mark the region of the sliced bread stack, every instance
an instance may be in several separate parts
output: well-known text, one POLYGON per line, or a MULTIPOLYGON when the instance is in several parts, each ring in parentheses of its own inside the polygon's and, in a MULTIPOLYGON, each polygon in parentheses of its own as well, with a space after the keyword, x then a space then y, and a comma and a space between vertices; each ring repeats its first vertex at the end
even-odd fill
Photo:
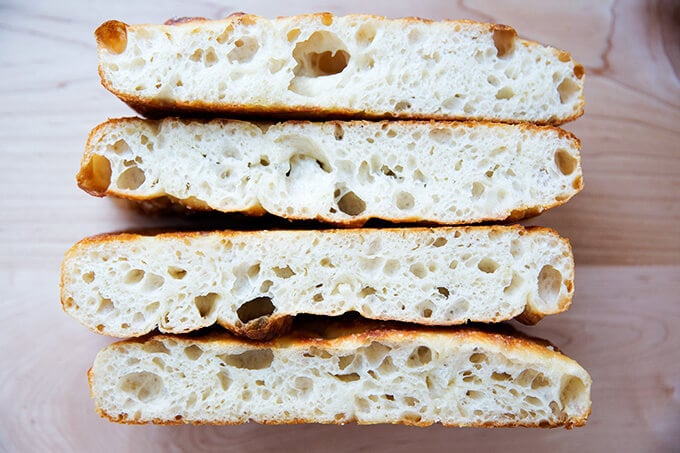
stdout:
POLYGON ((147 118, 112 119, 92 130, 77 178, 80 188, 96 196, 112 195, 152 206, 276 216, 291 220, 315 220, 340 229, 288 228, 284 230, 181 232, 148 236, 131 234, 104 235, 82 240, 67 253, 62 267, 61 298, 64 310, 92 331, 129 339, 101 350, 88 376, 98 413, 120 423, 159 423, 394 423, 460 426, 580 426, 590 413, 590 378, 583 368, 544 342, 463 323, 497 323, 514 318, 530 325, 569 308, 574 290, 574 266, 569 242, 552 230, 511 225, 462 226, 480 222, 517 220, 566 202, 583 187, 578 138, 553 126, 583 114, 583 69, 565 52, 519 39, 511 27, 462 21, 391 20, 376 16, 319 14, 274 19, 238 14, 219 21, 196 19, 172 21, 161 26, 107 22, 96 30, 102 84, 147 118), (394 223, 385 228, 359 228, 372 218, 394 223))

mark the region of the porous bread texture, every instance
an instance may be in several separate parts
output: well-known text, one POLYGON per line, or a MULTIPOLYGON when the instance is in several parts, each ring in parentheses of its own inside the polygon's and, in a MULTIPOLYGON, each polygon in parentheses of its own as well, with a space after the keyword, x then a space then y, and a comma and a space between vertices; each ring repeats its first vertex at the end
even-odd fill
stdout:
POLYGON ((470 330, 429 331, 421 330, 380 330, 341 335, 331 339, 284 338, 270 343, 248 343, 224 336, 201 339, 162 336, 113 344, 99 353, 89 374, 91 390, 98 412, 113 421, 124 423, 185 423, 238 424, 250 421, 269 424, 300 423, 399 423, 422 426, 438 423, 449 426, 510 426, 571 427, 584 425, 590 412, 590 377, 579 364, 551 348, 528 340, 470 330))
POLYGON ((517 219, 566 202, 583 187, 578 139, 558 128, 486 123, 428 122, 289 122, 266 124, 231 120, 193 121, 168 118, 158 121, 128 118, 109 121, 95 128, 90 135, 77 179, 80 187, 96 196, 111 195, 136 200, 161 200, 167 197, 190 208, 254 214, 269 213, 290 219, 316 219, 338 225, 359 226, 372 217, 398 222, 419 221, 446 224, 473 223, 488 220, 517 219))
POLYGON ((353 310, 367 318, 404 321, 430 325, 454 325, 469 321, 496 322, 519 316, 525 323, 535 323, 545 315, 563 312, 570 304, 574 288, 573 259, 568 241, 550 229, 515 226, 483 227, 241 232, 181 233, 144 236, 126 234, 95 237, 79 242, 66 255, 62 268, 61 300, 65 311, 92 331, 119 337, 139 336, 158 328, 161 332, 182 333, 217 324, 239 334, 259 339, 275 336, 288 328, 287 318, 296 314, 339 315, 353 310))
POLYGON ((164 25, 128 25, 118 21, 105 22, 96 31, 100 76, 105 87, 143 113, 160 116, 169 112, 292 114, 299 116, 349 116, 357 118, 473 119, 560 124, 583 114, 583 66, 573 61, 568 53, 517 38, 517 32, 509 26, 465 21, 432 21, 410 18, 394 20, 376 16, 356 15, 336 17, 328 13, 270 19, 251 15, 234 15, 218 22, 199 19, 164 25))

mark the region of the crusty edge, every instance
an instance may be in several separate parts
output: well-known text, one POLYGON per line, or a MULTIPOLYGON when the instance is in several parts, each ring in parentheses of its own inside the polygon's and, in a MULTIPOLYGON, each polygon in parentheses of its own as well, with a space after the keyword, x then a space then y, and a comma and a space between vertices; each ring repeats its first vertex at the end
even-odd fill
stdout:
MULTIPOLYGON (((96 145, 107 129, 121 123, 129 123, 142 122, 159 126, 164 120, 148 120, 132 117, 110 119, 96 126, 89 135, 76 179, 78 186, 91 195, 99 197, 110 196, 132 201, 140 205, 140 210, 148 213, 172 211, 178 211, 177 206, 190 211, 216 211, 203 202, 194 198, 180 199, 167 195, 148 197, 122 193, 109 188, 102 190, 90 184, 89 166, 96 145)), ((516 127, 529 132, 551 131, 556 133, 560 139, 565 138, 573 143, 576 150, 581 151, 581 141, 573 134, 558 127, 525 123, 510 126, 506 124, 489 121, 467 121, 463 122, 449 121, 436 122, 432 120, 404 120, 399 122, 408 125, 414 125, 482 127, 516 127)), ((516 221, 535 216, 545 211, 564 204, 583 189, 583 175, 577 180, 572 193, 567 197, 544 205, 530 206, 520 206, 504 216, 472 218, 459 224, 464 224, 499 221, 516 221)), ((363 226, 371 217, 359 216, 342 220, 334 220, 318 214, 315 218, 296 216, 281 216, 290 220, 315 220, 339 227, 350 228, 363 226)), ((451 223, 421 217, 399 218, 391 218, 386 216, 379 219, 395 223, 404 223, 425 222, 441 225, 446 225, 451 223)), ((227 119, 194 120, 171 117, 165 120, 176 120, 186 123, 197 121, 213 124, 243 123, 243 120, 227 119)), ((249 209, 237 212, 252 216, 261 216, 267 212, 260 206, 254 206, 249 209)), ((354 120, 347 122, 334 121, 331 123, 342 123, 347 127, 368 122, 363 120, 354 120)), ((311 124, 314 122, 294 120, 295 124, 311 124)), ((577 168, 581 169, 580 151, 578 157, 577 168)), ((383 119, 382 124, 391 123, 383 119)))
MULTIPOLYGON (((408 339, 415 336, 430 335, 447 336, 452 342, 459 338, 461 342, 478 343, 490 343, 499 350, 519 350, 539 356, 557 357, 564 362, 570 362, 583 369, 577 362, 565 355, 545 341, 520 334, 507 335, 470 327, 448 329, 425 327, 414 328, 407 325, 358 321, 358 325, 351 325, 343 334, 330 339, 319 336, 305 336, 294 332, 289 336, 262 343, 256 343, 236 338, 228 334, 213 333, 197 337, 172 337, 177 341, 189 344, 203 343, 244 344, 259 348, 302 347, 308 346, 323 347, 333 347, 342 342, 363 343, 381 339, 392 340, 408 339)), ((532 427, 549 428, 562 427, 569 429, 585 425, 592 409, 590 404, 585 413, 567 420, 553 422, 519 423, 515 422, 501 423, 490 422, 461 424, 457 423, 448 424, 442 423, 443 426, 458 427, 532 427)), ((128 418, 127 414, 113 416, 97 405, 95 400, 95 410, 102 417, 117 423, 136 425, 148 424, 173 425, 186 424, 239 425, 253 420, 234 421, 226 420, 206 420, 186 421, 181 418, 174 420, 155 419, 147 420, 136 420, 128 418)), ((152 335, 141 338, 124 340, 107 347, 115 348, 120 345, 144 343, 148 341, 162 340, 170 335, 152 335)), ((260 424, 271 425, 289 424, 320 423, 312 418, 297 418, 289 421, 267 420, 256 420, 260 424)), ((391 424, 401 424, 422 427, 433 425, 433 422, 415 422, 411 420, 394 420, 391 424)), ((93 368, 88 370, 88 379, 91 397, 95 398, 93 368)), ((347 423, 370 424, 380 423, 363 423, 354 418, 335 422, 329 422, 324 424, 343 424, 347 423)), ((589 374, 583 370, 588 378, 589 388, 591 383, 589 374)))
MULTIPOLYGON (((236 335, 242 336, 255 340, 270 340, 288 333, 295 315, 285 314, 280 314, 262 318, 258 318, 245 324, 236 325, 223 322, 218 323, 224 328, 236 335)), ((434 227, 414 227, 407 230, 400 228, 383 228, 379 229, 367 228, 354 231, 357 233, 381 231, 399 232, 403 234, 416 234, 441 230, 465 231, 474 230, 501 231, 517 231, 529 234, 550 234, 560 239, 569 250, 571 264, 570 268, 573 274, 573 257, 569 241, 565 238, 561 238, 557 232, 551 228, 539 226, 524 227, 520 225, 487 225, 483 226, 434 227)), ((64 264, 67 259, 78 256, 80 250, 94 244, 102 244, 112 242, 133 242, 145 236, 132 233, 106 233, 82 239, 66 252, 60 278, 60 298, 63 311, 70 315, 67 309, 68 301, 64 292, 64 283, 65 277, 64 264)), ((559 303, 558 310, 551 312, 545 312, 527 303, 522 313, 514 318, 525 324, 537 324, 544 316, 564 312, 570 307, 573 294, 573 284, 571 289, 559 303)), ((260 231, 241 231, 221 230, 210 232, 173 232, 154 235, 160 239, 192 238, 211 234, 215 234, 221 237, 250 236, 256 237, 271 233, 260 231)), ((447 324, 438 324, 432 321, 422 320, 420 324, 427 326, 447 325, 452 326, 466 324, 460 321, 447 324)), ((347 234, 354 230, 337 229, 335 230, 324 230, 323 234, 347 234)), ((91 331, 113 337, 120 337, 112 333, 104 332, 92 326, 83 324, 91 331)), ((389 317, 372 316, 371 319, 382 321, 392 321, 389 317)), ((136 336, 144 336, 159 326, 157 324, 148 330, 140 333, 136 336)), ((500 322, 510 318, 493 318, 486 322, 500 322)), ((280 231, 285 234, 294 234, 295 230, 280 231)))
MULTIPOLYGON (((472 117, 464 115, 425 114, 411 114, 404 112, 389 112, 385 113, 372 110, 364 110, 341 108, 323 108, 272 104, 267 106, 255 104, 220 104, 196 101, 185 102, 163 100, 127 94, 115 89, 110 80, 105 77, 101 64, 98 64, 98 71, 102 85, 137 112, 148 118, 160 118, 172 115, 213 117, 235 115, 239 116, 276 117, 280 119, 362 119, 371 120, 394 119, 429 120, 484 120, 508 123, 522 123, 526 121, 495 117, 472 117)), ((563 62, 570 61, 578 78, 582 80, 585 76, 585 68, 575 61, 568 52, 533 41, 519 38, 516 31, 511 26, 467 20, 446 20, 440 22, 480 26, 491 32, 498 30, 509 30, 515 35, 517 43, 528 47, 539 46, 549 49, 563 62)), ((580 93, 578 105, 572 114, 560 117, 552 116, 544 120, 538 120, 533 123, 544 125, 558 125, 574 120, 583 115, 585 106, 584 92, 580 93)), ((129 25, 123 22, 112 20, 102 24, 95 31, 99 51, 101 51, 100 36, 107 30, 114 28, 126 29, 154 25, 150 24, 129 25)), ((235 22, 250 24, 267 19, 261 16, 235 12, 224 19, 210 22, 221 22, 226 25, 235 22)), ((407 17, 399 19, 389 19, 384 16, 359 14, 352 14, 345 17, 432 23, 437 21, 415 17, 407 17)), ((190 18, 170 19, 163 25, 170 27, 192 26, 208 20, 202 17, 190 18)), ((293 16, 285 16, 281 18, 317 19, 323 23, 337 17, 330 13, 323 12, 293 16)))

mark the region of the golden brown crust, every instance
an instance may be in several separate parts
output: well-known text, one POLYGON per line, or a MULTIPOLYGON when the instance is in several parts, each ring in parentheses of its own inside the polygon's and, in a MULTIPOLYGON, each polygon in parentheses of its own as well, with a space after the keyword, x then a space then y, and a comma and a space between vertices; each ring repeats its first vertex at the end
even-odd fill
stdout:
MULTIPOLYGON (((475 121, 466 115, 422 114, 399 112, 382 112, 367 110, 347 109, 336 107, 325 109, 317 107, 291 106, 283 104, 256 105, 230 104, 215 104, 198 101, 173 101, 129 95, 115 89, 103 79, 101 84, 142 116, 152 119, 157 119, 171 116, 211 118, 229 116, 250 120, 262 118, 284 120, 297 119, 330 120, 368 120, 372 121, 389 120, 404 120, 425 121, 429 120, 444 121, 475 121)), ((579 110, 573 114, 563 118, 552 117, 544 121, 534 121, 536 125, 548 125, 557 126, 574 120, 583 115, 584 111, 583 104, 579 110)), ((498 117, 487 117, 478 121, 494 122, 508 124, 526 124, 525 120, 514 120, 498 117)))
POLYGON ((191 23, 198 23, 208 21, 210 20, 206 18, 199 16, 193 17, 174 17, 169 19, 164 22, 164 25, 177 25, 191 23))
MULTIPOLYGON (((429 232, 447 230, 467 232, 471 230, 506 231, 517 230, 526 234, 551 234, 559 236, 556 230, 549 227, 539 226, 524 226, 517 224, 511 225, 473 225, 430 227, 417 226, 405 230, 399 227, 373 228, 363 228, 356 231, 363 233, 378 232, 390 232, 406 234, 417 234, 421 232, 429 232)), ((133 233, 103 233, 85 238, 79 241, 66 252, 66 256, 77 253, 81 247, 97 244, 113 242, 133 242, 145 236, 145 235, 133 233)), ((265 231, 246 231, 224 230, 217 230, 213 231, 177 231, 162 233, 156 236, 161 239, 178 239, 199 237, 209 234, 217 234, 225 238, 250 235, 257 236, 269 233, 265 231)), ((339 234, 346 234, 351 230, 344 229, 325 229, 322 233, 339 234)), ((303 230, 286 230, 287 233, 295 233, 303 230)))
MULTIPOLYGON (((348 120, 352 119, 379 120, 400 119, 423 120, 440 120, 459 121, 472 119, 465 115, 421 114, 402 112, 383 112, 333 107, 329 108, 294 106, 279 104, 260 105, 256 104, 220 104, 198 101, 175 101, 131 95, 115 89, 106 78, 100 65, 98 70, 102 85, 137 112, 148 118, 161 118, 169 116, 204 117, 232 116, 246 118, 304 119, 328 120, 333 119, 348 120)), ((444 19, 441 23, 470 25, 485 28, 492 33, 496 31, 509 33, 516 37, 518 33, 508 25, 479 22, 470 20, 454 20, 444 19)), ((558 125, 574 120, 584 114, 585 99, 582 93, 577 111, 566 117, 558 118, 554 116, 547 119, 535 121, 536 125, 558 125)), ((222 23, 226 26, 235 23, 248 25, 266 19, 260 16, 238 12, 230 15, 224 19, 210 22, 222 23)), ((358 19, 396 20, 407 22, 432 23, 436 21, 417 17, 408 17, 397 19, 389 19, 384 16, 359 14, 343 16, 358 19)), ((294 16, 283 16, 278 18, 292 18, 318 20, 324 25, 330 25, 336 16, 330 13, 324 12, 294 16)), ((173 19, 166 21, 165 26, 189 26, 206 19, 198 17, 173 19)), ((99 44, 100 30, 107 24, 114 23, 125 30, 137 28, 118 21, 108 21, 97 29, 95 33, 99 44)), ((483 120, 516 124, 526 121, 488 116, 483 120)), ((573 61, 569 53, 552 47, 548 47, 563 61, 573 61)), ((584 77, 585 71, 582 65, 575 62, 574 74, 580 79, 584 77)), ((517 44, 529 47, 542 45, 537 42, 517 38, 517 44)))
POLYGON ((294 318, 293 316, 286 315, 278 316, 275 315, 266 317, 260 317, 244 324, 240 322, 235 325, 220 323, 223 327, 240 336, 259 341, 264 341, 285 335, 291 330, 294 318))

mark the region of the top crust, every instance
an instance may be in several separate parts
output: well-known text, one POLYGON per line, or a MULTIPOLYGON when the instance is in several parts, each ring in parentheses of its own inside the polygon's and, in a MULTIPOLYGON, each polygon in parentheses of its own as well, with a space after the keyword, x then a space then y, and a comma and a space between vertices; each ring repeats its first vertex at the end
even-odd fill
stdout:
POLYGON ((543 124, 561 124, 581 116, 584 108, 583 85, 584 69, 566 52, 517 38, 517 32, 507 25, 461 20, 434 21, 418 18, 388 19, 382 16, 362 15, 334 16, 328 12, 272 19, 236 12, 223 20, 213 21, 198 17, 171 19, 163 25, 130 25, 114 20, 106 22, 96 30, 100 61, 99 70, 103 85, 141 114, 153 118, 171 115, 192 116, 235 115, 249 117, 328 119, 388 119, 392 118, 449 120, 478 119, 513 123, 527 121, 543 124), (133 47, 137 61, 155 55, 157 62, 169 57, 157 48, 167 41, 173 57, 179 47, 183 53, 169 65, 195 81, 180 89, 169 86, 174 74, 160 73, 156 62, 151 70, 130 73, 130 82, 154 78, 164 86, 158 90, 148 89, 136 90, 116 74, 127 71, 125 47, 133 47), (313 58, 345 52, 348 60, 340 71, 309 76, 298 72, 302 64, 299 55, 286 55, 313 34, 321 32, 343 39, 309 53, 313 58), (542 101, 533 104, 524 100, 509 110, 476 107, 481 103, 474 85, 485 85, 487 76, 507 82, 493 98, 486 92, 484 102, 502 106, 513 91, 525 90, 527 99, 539 91, 535 86, 524 87, 531 78, 553 79, 548 84, 558 89, 550 95, 554 106, 542 101), (354 43, 347 41, 360 24, 371 26, 391 39, 415 29, 432 41, 425 44, 410 40, 403 48, 392 42, 381 42, 377 52, 372 49, 370 68, 358 68, 353 60, 363 60, 365 56, 354 43), (418 82, 425 89, 413 91, 413 87, 390 84, 386 75, 397 69, 381 65, 381 60, 400 53, 408 63, 404 65, 411 73, 421 73, 418 82), (417 104, 433 92, 429 83, 450 97, 461 87, 459 79, 453 85, 446 80, 466 71, 476 82, 460 91, 467 104, 451 109, 442 106, 444 101, 454 103, 460 99, 438 99, 423 109, 417 104), (230 51, 244 47, 243 41, 232 36, 219 40, 226 33, 254 36, 258 52, 267 54, 269 62, 256 58, 226 64, 219 60, 230 51), (388 105, 368 98, 365 102, 346 101, 345 93, 361 97, 368 89, 362 85, 372 72, 383 82, 376 88, 382 95, 407 97, 412 100, 388 105), (512 71, 521 73, 505 80, 501 69, 492 69, 486 60, 482 69, 482 41, 492 44, 490 59, 500 60, 518 50, 524 55, 512 71), (197 45, 207 52, 213 49, 217 36, 217 64, 212 68, 202 69, 185 64, 197 45), (291 86, 298 80, 302 85, 317 86, 312 91, 322 91, 321 97, 285 87, 291 77, 291 86), (247 88, 241 81, 228 79, 241 70, 251 71, 247 88), (292 39, 284 39, 289 27, 300 36, 292 39), (219 68, 219 78, 204 77, 214 68, 219 68), (434 56, 422 53, 433 49, 442 50, 434 56), (266 69, 276 59, 276 72, 266 69), (563 84, 569 100, 561 100, 563 84), (207 87, 212 95, 206 96, 200 91, 207 87), (477 62, 468 53, 476 51, 477 62), (285 83, 277 83, 279 77, 286 77, 285 83), (196 84, 204 85, 198 92, 195 88, 196 84), (451 57, 446 54, 453 52, 461 53, 451 57), (216 87, 218 79, 225 87, 216 87), (546 61, 545 66, 537 62, 542 59, 546 61), (428 61, 420 65, 420 57, 428 61), (221 95, 212 94, 216 88, 221 95))

